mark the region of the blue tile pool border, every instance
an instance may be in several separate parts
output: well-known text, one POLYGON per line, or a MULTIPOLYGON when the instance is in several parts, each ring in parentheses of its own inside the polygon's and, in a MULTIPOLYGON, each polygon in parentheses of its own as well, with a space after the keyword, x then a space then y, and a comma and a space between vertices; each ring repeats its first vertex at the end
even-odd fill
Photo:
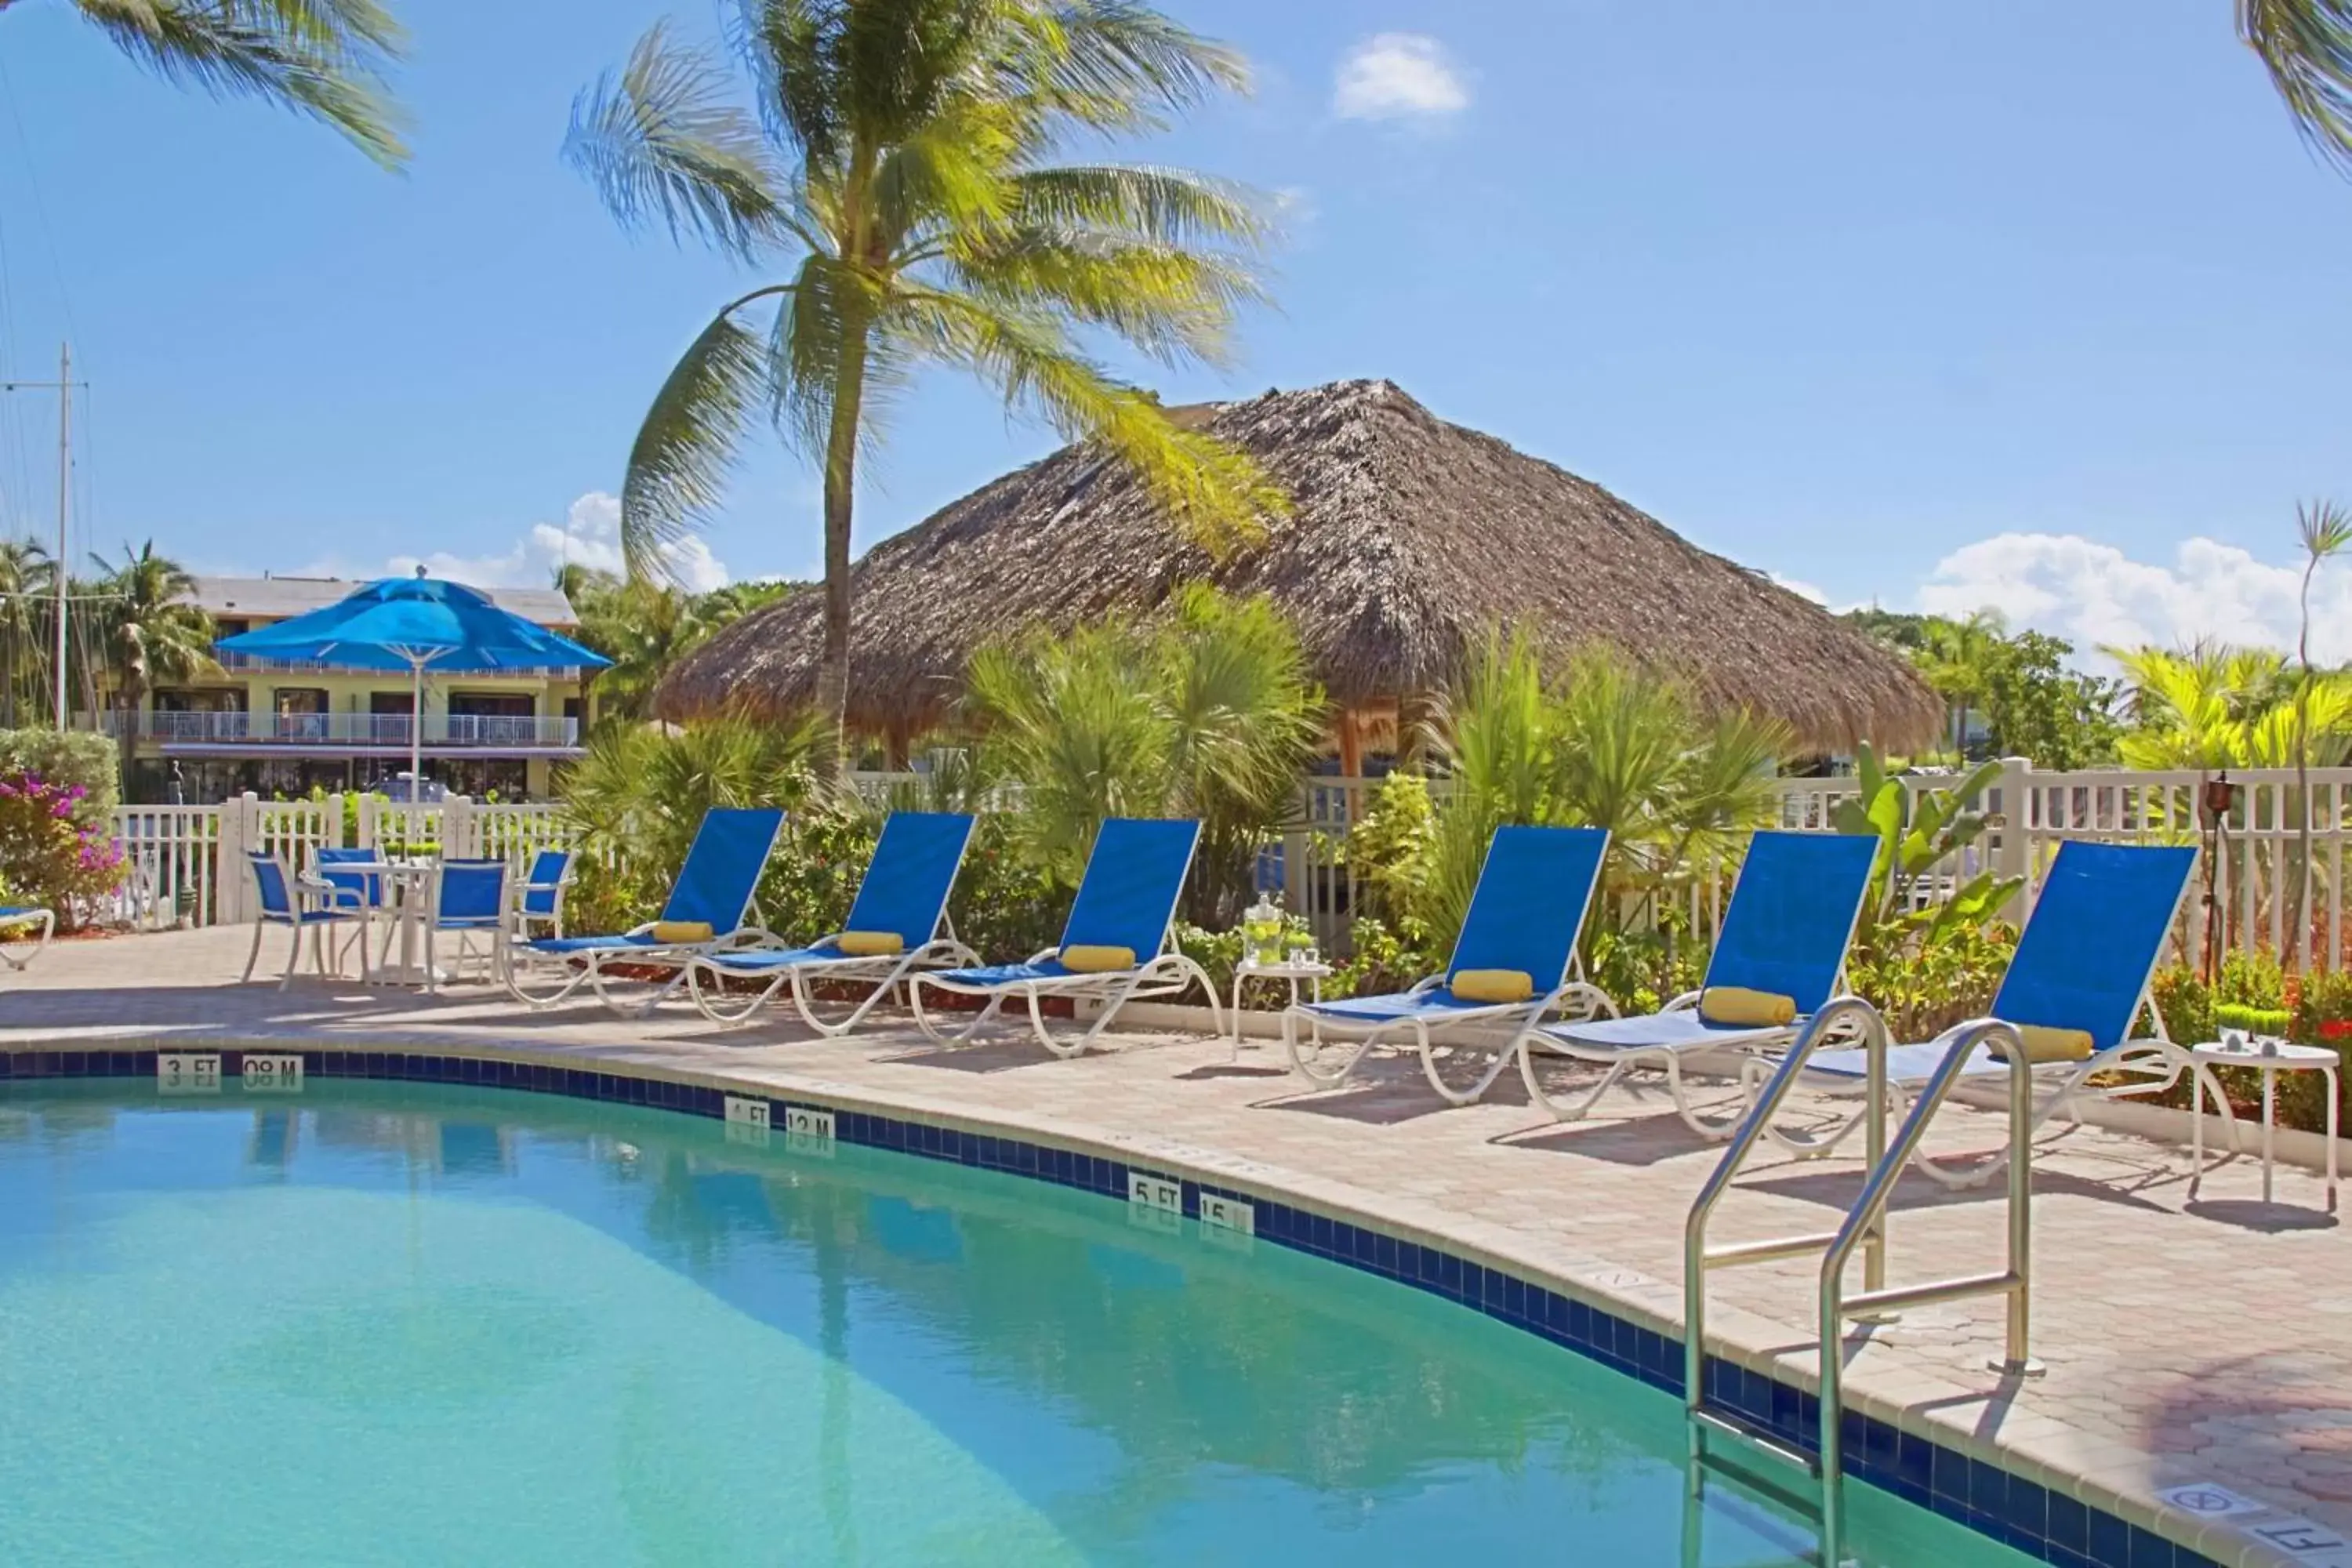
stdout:
MULTIPOLYGON (((794 1109, 832 1114, 835 1141, 1039 1179, 1126 1202, 1131 1173, 1181 1184, 1183 1215, 1198 1220, 1203 1195, 1251 1205, 1256 1239, 1304 1252, 1436 1295, 1573 1352, 1678 1398, 1684 1394, 1683 1342, 1563 1292, 1447 1251, 1271 1199, 1263 1194, 1180 1176, 1164 1169, 990 1133, 864 1111, 814 1099, 776 1097, 751 1085, 722 1089, 654 1077, 481 1055, 335 1048, 290 1041, 284 1044, 185 1047, 220 1056, 223 1079, 240 1078, 245 1055, 300 1055, 306 1079, 427 1081, 552 1094, 723 1119, 727 1099, 766 1100, 775 1127, 794 1109)), ((2214 1559, 2069 1496, 1874 1417, 1848 1410, 1842 1425, 1846 1473, 2060 1568, 2222 1568, 2214 1559)), ((1704 1365, 1711 1397, 1806 1451, 1817 1449, 1818 1398, 1809 1391, 1712 1355, 1704 1365)), ((99 1077, 154 1080, 158 1049, 0 1050, 0 1082, 99 1077)))

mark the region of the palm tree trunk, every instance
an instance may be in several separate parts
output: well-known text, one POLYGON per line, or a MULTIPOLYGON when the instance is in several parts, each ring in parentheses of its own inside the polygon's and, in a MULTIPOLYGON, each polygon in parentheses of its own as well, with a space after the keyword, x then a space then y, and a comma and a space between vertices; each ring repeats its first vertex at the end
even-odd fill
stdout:
POLYGON ((846 713, 852 613, 850 582, 856 459, 867 336, 862 321, 845 326, 844 351, 835 390, 824 479, 824 637, 815 693, 827 736, 820 751, 820 765, 829 782, 841 783, 849 768, 846 713))
POLYGON ((2308 691, 2311 671, 2308 646, 2309 620, 2308 594, 2319 560, 2314 554, 2302 578, 2298 647, 2299 677, 2297 681, 2294 743, 2296 777, 2297 861, 2289 879, 2288 928, 2281 933, 2282 958, 2288 974, 2301 974, 2310 943, 2305 910, 2311 862, 2311 800, 2308 783, 2308 691))

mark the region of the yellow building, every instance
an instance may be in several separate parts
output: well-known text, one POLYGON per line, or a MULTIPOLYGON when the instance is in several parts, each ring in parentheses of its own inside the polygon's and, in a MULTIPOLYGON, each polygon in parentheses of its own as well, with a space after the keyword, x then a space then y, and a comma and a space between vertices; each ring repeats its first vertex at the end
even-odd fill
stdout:
MULTIPOLYGON (((352 673, 306 662, 220 655, 221 675, 193 685, 159 689, 130 720, 137 736, 124 794, 131 801, 210 804, 249 790, 265 796, 378 787, 404 794, 415 716, 411 679, 405 672, 352 673)), ((494 792, 503 799, 549 799, 553 764, 581 756, 584 691, 578 674, 551 670, 426 676, 421 742, 426 784, 478 798, 494 792)), ((198 576, 190 601, 213 616, 218 636, 228 637, 334 604, 361 584, 335 578, 198 576)), ((482 589, 500 608, 569 635, 578 619, 565 595, 554 589, 482 589)), ((126 716, 109 711, 100 722, 118 735, 126 716)))

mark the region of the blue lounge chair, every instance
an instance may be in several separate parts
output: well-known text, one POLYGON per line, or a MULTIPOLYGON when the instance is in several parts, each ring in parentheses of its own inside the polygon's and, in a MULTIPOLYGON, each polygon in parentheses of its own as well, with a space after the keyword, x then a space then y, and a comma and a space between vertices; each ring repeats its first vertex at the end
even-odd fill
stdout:
MULTIPOLYGON (((2184 1073, 2204 1071, 2185 1050, 2164 1037, 2162 1017, 2149 996, 2150 984, 2198 853, 2190 847, 2141 847, 2069 841, 2062 844, 2047 872, 1989 1015, 2016 1026, 2079 1031, 2090 1037, 2091 1051, 2078 1058, 2033 1063, 2031 1071, 2046 1090, 2035 1114, 2035 1127, 2085 1099, 2111 1099, 2162 1093, 2184 1073), (2095 1074, 2116 1074, 2124 1081, 2096 1088, 2087 1081, 2095 1074), (2133 1032, 2144 1011, 2156 1033, 2136 1038, 2133 1032)), ((1935 1074, 1957 1029, 1933 1042, 1889 1047, 1886 1077, 1898 1100, 1935 1074)), ((1860 1093, 1866 1084, 1867 1052, 1819 1050, 1807 1061, 1802 1084, 1843 1094, 1860 1093)), ((1914 1162, 1926 1173, 1951 1188, 1981 1184, 2001 1167, 2007 1155, 1958 1172, 1938 1164, 1922 1153, 1914 1162)), ((1803 1156, 1828 1153, 1861 1120, 1860 1113, 1824 1137, 1766 1129, 1776 1141, 1803 1156)), ((2010 1066, 1979 1045, 1963 1068, 1963 1079, 2005 1079, 2010 1066)))
POLYGON ((1448 967, 1400 993, 1292 1005, 1282 1015, 1285 1047, 1295 1068, 1319 1089, 1344 1087, 1367 1053, 1391 1033, 1410 1031, 1431 1085, 1449 1104, 1467 1104, 1481 1097, 1513 1057, 1517 1030, 1570 1003, 1613 1015, 1615 1007, 1604 994, 1574 975, 1577 942, 1598 882, 1610 835, 1599 828, 1507 826, 1496 828, 1448 967), (1470 972, 1498 972, 1526 978, 1528 994, 1522 1001, 1488 1001, 1455 994, 1454 979, 1470 972), (1466 1089, 1446 1081, 1440 1066, 1471 1062, 1479 1035, 1488 1036, 1493 1060, 1476 1068, 1466 1089), (1327 1059, 1323 1036, 1338 1035, 1345 1043, 1327 1059), (1313 1056, 1301 1051, 1300 1027, 1311 1030, 1313 1056), (1474 1036, 1468 1042, 1451 1038, 1459 1032, 1474 1036))
POLYGON ((1530 1098, 1561 1121, 1579 1120, 1631 1068, 1654 1068, 1664 1073, 1675 1110, 1693 1130, 1710 1141, 1728 1137, 1744 1113, 1748 1094, 1734 1097, 1739 1110, 1727 1117, 1706 1117, 1687 1100, 1681 1071, 1685 1058, 1720 1053, 1751 1053, 1784 1048, 1832 994, 1865 897, 1878 841, 1874 836, 1759 831, 1753 836, 1724 915, 1701 987, 1674 999, 1656 1014, 1528 1026, 1519 1036, 1519 1063, 1530 1098), (1727 989, 1787 999, 1794 1017, 1784 1025, 1738 1023, 1709 1017, 1708 994, 1727 1012, 1734 1008, 1727 989), (1572 1099, 1554 1097, 1541 1082, 1540 1058, 1556 1056, 1607 1067, 1599 1083, 1572 1099))
POLYGON ((1174 910, 1199 838, 1198 821, 1111 818, 1101 824, 1060 942, 1023 963, 913 973, 907 980, 914 1020, 928 1037, 945 1045, 967 1041, 1011 999, 1025 999, 1034 1033, 1049 1051, 1065 1058, 1082 1054, 1130 1000, 1181 994, 1196 983, 1208 997, 1213 1021, 1223 1033, 1218 1000, 1207 973, 1171 946, 1174 910), (1048 995, 1101 1002, 1102 1012, 1074 1041, 1058 1040, 1045 1024, 1040 1002, 1048 995), (961 1029, 947 1033, 923 1008, 925 988, 986 998, 985 1006, 961 1029), (1094 964, 1123 951, 1129 962, 1112 968, 1074 967, 1066 957, 1094 964))
POLYGON ((698 954, 759 942, 766 934, 747 924, 758 882, 782 826, 782 812, 772 808, 712 808, 707 811, 659 917, 623 933, 537 938, 508 943, 505 979, 510 994, 529 1006, 541 1009, 561 1003, 583 985, 590 986, 609 1009, 625 1014, 645 1011, 686 983, 687 961, 698 954), (648 995, 616 996, 609 984, 608 965, 656 965, 673 971, 667 980, 654 984, 648 995), (709 935, 688 938, 664 934, 663 927, 708 927, 709 935), (553 969, 558 982, 552 990, 534 991, 539 970, 553 969))
POLYGON ((46 908, 34 906, 0 907, 0 960, 20 973, 50 944, 55 930, 55 912, 46 908))
POLYGON ((689 986, 699 1009, 714 1021, 731 1026, 746 1022, 780 989, 787 989, 803 1022, 823 1036, 836 1037, 851 1031, 871 1008, 919 968, 978 964, 978 956, 956 939, 947 921, 947 903, 975 824, 970 815, 895 812, 887 819, 843 930, 793 949, 735 949, 698 956, 688 965, 689 986), (817 1016, 807 985, 826 981, 868 984, 870 988, 845 1016, 830 1022, 817 1016), (757 994, 730 995, 719 983, 727 979, 766 981, 757 994), (888 951, 852 955, 842 944, 866 945, 875 938, 896 941, 888 951))
MULTIPOLYGON (((253 939, 242 980, 250 981, 257 961, 264 931, 273 926, 289 930, 290 939, 287 966, 278 986, 281 990, 289 985, 299 964, 304 933, 311 935, 314 964, 321 977, 339 973, 340 957, 331 965, 329 929, 362 929, 365 914, 357 891, 314 878, 298 878, 280 855, 268 851, 246 852, 257 895, 253 939)), ((372 974, 364 940, 358 942, 362 980, 372 974)))

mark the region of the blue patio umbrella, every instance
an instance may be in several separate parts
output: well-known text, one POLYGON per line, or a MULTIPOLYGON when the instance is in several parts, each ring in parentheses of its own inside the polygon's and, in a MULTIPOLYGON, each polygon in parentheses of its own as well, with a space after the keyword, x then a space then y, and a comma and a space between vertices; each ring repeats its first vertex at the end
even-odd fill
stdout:
POLYGON ((529 669, 594 670, 612 661, 571 639, 495 605, 486 595, 460 584, 427 577, 421 566, 412 578, 385 578, 368 584, 332 605, 219 640, 222 651, 256 657, 309 661, 352 670, 409 670, 415 685, 411 721, 412 780, 421 784, 422 687, 425 669, 478 674, 529 669))

